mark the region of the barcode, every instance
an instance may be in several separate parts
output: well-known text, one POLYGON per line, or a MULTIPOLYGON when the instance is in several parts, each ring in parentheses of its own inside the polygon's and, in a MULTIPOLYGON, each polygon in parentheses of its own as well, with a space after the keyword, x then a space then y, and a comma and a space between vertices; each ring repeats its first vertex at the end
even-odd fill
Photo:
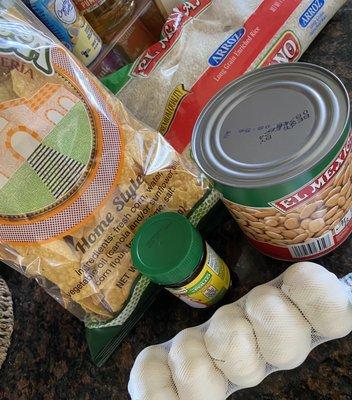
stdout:
POLYGON ((290 253, 293 258, 302 258, 318 254, 334 246, 334 241, 332 233, 328 231, 328 233, 321 237, 299 245, 293 245, 289 247, 290 253))
POLYGON ((210 286, 203 292, 204 296, 205 296, 210 299, 216 296, 218 292, 216 288, 214 286, 210 286))

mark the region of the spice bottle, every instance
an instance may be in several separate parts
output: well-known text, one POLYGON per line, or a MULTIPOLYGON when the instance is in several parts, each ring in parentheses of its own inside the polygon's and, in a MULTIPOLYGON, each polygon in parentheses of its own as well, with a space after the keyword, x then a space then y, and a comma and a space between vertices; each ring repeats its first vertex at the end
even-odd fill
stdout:
POLYGON ((80 14, 71 0, 29 0, 30 6, 39 19, 46 25, 67 48, 71 50, 82 63, 87 66, 91 64, 98 56, 102 48, 102 40, 92 28, 84 17, 80 14))
POLYGON ((77 7, 89 22, 105 43, 109 43, 107 38, 117 32, 121 28, 121 24, 126 21, 129 16, 133 13, 135 5, 135 0, 74 0, 77 7))
POLYGON ((131 249, 132 259, 135 268, 152 281, 162 286, 188 304, 197 308, 203 308, 213 305, 221 299, 231 285, 230 273, 226 264, 202 238, 200 234, 192 225, 187 218, 177 213, 165 212, 156 215, 148 219, 139 229, 133 241, 131 249))

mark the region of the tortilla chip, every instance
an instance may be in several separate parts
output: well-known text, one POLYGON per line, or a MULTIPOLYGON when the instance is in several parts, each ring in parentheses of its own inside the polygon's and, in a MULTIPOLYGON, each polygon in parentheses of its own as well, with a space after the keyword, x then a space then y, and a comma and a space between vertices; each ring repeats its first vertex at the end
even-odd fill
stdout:
POLYGON ((17 97, 29 99, 47 83, 58 83, 62 84, 62 81, 56 77, 49 77, 44 75, 40 73, 35 69, 31 68, 32 74, 26 73, 25 74, 15 69, 11 70, 11 74, 13 87, 13 91, 16 93, 17 97))
POLYGON ((0 103, 11 100, 15 99, 18 97, 14 91, 13 89, 11 76, 7 75, 6 75, 0 79, 0 103))

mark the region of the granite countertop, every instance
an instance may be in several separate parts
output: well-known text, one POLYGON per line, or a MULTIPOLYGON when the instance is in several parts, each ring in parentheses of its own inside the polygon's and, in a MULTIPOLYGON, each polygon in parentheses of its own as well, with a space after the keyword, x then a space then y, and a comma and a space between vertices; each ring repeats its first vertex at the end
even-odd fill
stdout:
MULTIPOLYGON (((0 274, 7 282, 13 295, 14 304, 15 324, 12 342, 7 359, 0 372, 0 400, 12 400, 105 399, 128 400, 127 383, 134 358, 144 347, 171 339, 180 330, 203 322, 209 318, 214 310, 194 310, 163 291, 120 347, 103 367, 99 368, 92 364, 86 343, 83 325, 44 292, 34 281, 30 281, 8 267, 1 267, 0 274)), ((313 351, 303 365, 295 370, 274 373, 256 388, 241 391, 231 396, 233 400, 352 400, 352 342, 350 337, 321 345, 313 351)), ((249 246, 229 216, 227 222, 214 231, 208 241, 225 260, 233 271, 234 286, 223 301, 227 303, 238 299, 252 288, 279 275, 288 264, 264 257, 249 246)), ((303 60, 325 66, 339 75, 345 83, 352 96, 352 58, 351 54, 352 31, 352 0, 348 0, 346 5, 330 23, 305 55, 303 60)), ((341 277, 352 271, 352 237, 333 253, 318 261, 341 277)))

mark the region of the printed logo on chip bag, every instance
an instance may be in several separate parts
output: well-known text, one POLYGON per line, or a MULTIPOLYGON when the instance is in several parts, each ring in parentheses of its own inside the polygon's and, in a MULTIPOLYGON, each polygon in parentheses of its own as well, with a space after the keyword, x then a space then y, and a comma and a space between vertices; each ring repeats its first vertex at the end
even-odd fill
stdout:
POLYGON ((12 54, 18 57, 24 61, 33 65, 37 69, 43 73, 50 76, 54 74, 51 62, 50 49, 51 42, 41 33, 32 28, 29 30, 25 24, 20 24, 13 20, 8 20, 1 16, 0 21, 7 21, 8 29, 0 29, 0 53, 5 54, 12 54))
POLYGON ((0 151, 2 155, 0 163, 0 195, 2 199, 11 198, 18 200, 10 203, 0 199, 0 215, 11 217, 39 213, 54 205, 71 192, 87 173, 94 146, 93 133, 88 110, 79 95, 71 92, 65 86, 54 83, 47 83, 39 90, 32 93, 35 84, 29 75, 25 75, 17 70, 12 70, 7 79, 12 82, 14 99, 0 103, 0 124, 2 140, 0 144, 0 151))
POLYGON ((77 227, 97 209, 110 192, 117 181, 121 155, 121 136, 117 122, 112 119, 108 108, 99 107, 106 103, 106 95, 90 77, 82 71, 78 83, 76 76, 71 71, 78 66, 67 50, 59 46, 55 47, 33 28, 13 19, 7 24, 8 30, 0 30, 0 70, 1 76, 0 91, 0 236, 3 241, 28 242, 35 242, 60 236, 77 227), (94 105, 87 93, 94 95, 94 105), (105 165, 112 167, 107 172, 105 165))
POLYGON ((294 62, 299 59, 301 52, 301 47, 300 43, 298 39, 292 31, 287 31, 282 35, 278 41, 269 52, 261 64, 262 67, 283 63, 290 63, 294 62))

